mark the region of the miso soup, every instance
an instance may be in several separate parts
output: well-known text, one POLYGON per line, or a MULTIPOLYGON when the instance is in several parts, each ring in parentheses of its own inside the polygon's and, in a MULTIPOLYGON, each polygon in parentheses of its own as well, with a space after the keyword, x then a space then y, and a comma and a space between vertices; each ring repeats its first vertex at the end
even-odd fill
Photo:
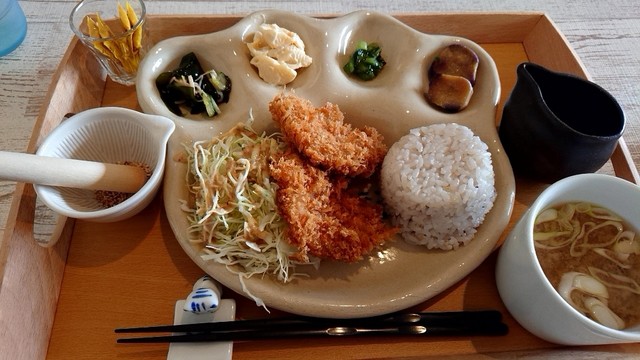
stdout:
POLYGON ((596 204, 578 202, 563 204, 546 209, 537 216, 534 228, 534 242, 539 262, 546 276, 562 297, 573 307, 588 317, 606 326, 618 329, 628 328, 640 323, 640 236, 637 229, 632 228, 629 223, 613 212, 596 204))

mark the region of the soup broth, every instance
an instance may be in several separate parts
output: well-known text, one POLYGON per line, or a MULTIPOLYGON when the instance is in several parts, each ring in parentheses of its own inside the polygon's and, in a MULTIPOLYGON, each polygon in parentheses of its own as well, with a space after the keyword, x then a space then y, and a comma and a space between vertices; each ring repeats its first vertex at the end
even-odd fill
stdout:
POLYGON ((539 263, 550 282, 567 302, 588 317, 606 326, 621 329, 640 324, 640 243, 638 231, 616 214, 600 206, 589 203, 565 203, 542 211, 537 217, 534 229, 534 240, 539 263))

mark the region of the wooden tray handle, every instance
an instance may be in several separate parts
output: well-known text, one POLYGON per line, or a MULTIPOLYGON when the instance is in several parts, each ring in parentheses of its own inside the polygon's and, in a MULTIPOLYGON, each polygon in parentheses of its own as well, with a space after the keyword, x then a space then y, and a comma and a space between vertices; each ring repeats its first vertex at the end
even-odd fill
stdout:
POLYGON ((616 176, 624 179, 634 183, 640 186, 640 176, 637 169, 634 165, 633 159, 629 150, 623 137, 618 140, 618 143, 611 158, 616 176))
POLYGON ((4 311, 0 320, 0 328, 12 330, 0 336, 0 347, 8 352, 7 356, 11 357, 12 349, 18 349, 18 355, 28 358, 45 358, 61 286, 64 269, 74 223, 73 219, 64 222, 59 218, 57 235, 44 245, 34 239, 33 231, 36 202, 36 194, 32 185, 19 182, 16 186, 16 195, 7 229, 12 231, 4 237, 0 251, 0 309, 15 309, 15 311, 4 311), (28 354, 24 352, 28 348, 28 354))

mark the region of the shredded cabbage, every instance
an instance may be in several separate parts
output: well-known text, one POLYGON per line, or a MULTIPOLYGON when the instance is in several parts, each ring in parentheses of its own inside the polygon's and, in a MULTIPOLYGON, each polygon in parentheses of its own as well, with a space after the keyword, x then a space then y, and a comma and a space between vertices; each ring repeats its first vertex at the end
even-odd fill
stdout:
POLYGON ((286 148, 285 142, 280 141, 278 133, 270 135, 258 135, 251 127, 251 118, 247 125, 240 123, 225 134, 208 141, 199 141, 185 147, 188 155, 188 183, 194 204, 188 208, 190 241, 203 245, 202 258, 226 265, 229 270, 238 275, 244 291, 260 306, 264 306, 262 300, 252 295, 243 280, 256 275, 274 274, 281 282, 289 282, 295 275, 292 270, 296 265, 288 257, 296 251, 285 239, 286 222, 278 213, 275 197, 277 185, 270 181, 268 163, 270 156, 283 152, 286 148))

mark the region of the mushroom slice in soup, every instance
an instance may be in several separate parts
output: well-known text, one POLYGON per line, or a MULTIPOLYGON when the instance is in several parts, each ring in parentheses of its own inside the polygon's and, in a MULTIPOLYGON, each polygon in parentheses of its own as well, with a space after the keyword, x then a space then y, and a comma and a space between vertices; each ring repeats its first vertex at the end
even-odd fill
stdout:
POLYGON ((631 264, 625 262, 628 260, 629 254, 625 254, 613 251, 609 249, 603 248, 594 248, 593 251, 604 258, 612 262, 622 269, 631 269, 631 264))
POLYGON ((574 291, 579 291, 603 299, 608 299, 609 295, 608 291, 604 284, 591 275, 578 272, 568 272, 563 275, 558 286, 558 292, 567 302, 575 308, 579 308, 573 301, 570 294, 574 291))
POLYGON ((616 242, 613 246, 614 251, 620 254, 625 254, 629 255, 632 254, 640 255, 640 239, 636 239, 635 232, 631 231, 624 231, 618 238, 616 242))
POLYGON ((591 275, 600 282, 612 288, 616 288, 626 290, 634 293, 640 295, 640 285, 633 279, 627 276, 616 274, 611 273, 595 267, 587 267, 591 275))
POLYGON ((558 292, 565 301, 575 309, 583 313, 595 321, 603 325, 616 329, 620 329, 625 326, 625 322, 607 306, 609 293, 606 287, 601 281, 590 275, 578 272, 568 272, 563 275, 558 286, 558 292), (571 295, 575 291, 582 293, 578 304, 571 295))
POLYGON ((590 249, 602 247, 606 247, 616 242, 624 230, 623 224, 619 221, 607 220, 596 225, 594 222, 585 222, 582 227, 582 231, 571 245, 570 252, 571 256, 582 256, 587 253, 590 249), (611 233, 607 233, 608 230, 611 233))
POLYGON ((625 326, 625 322, 606 305, 605 303, 598 299, 593 297, 588 297, 584 299, 584 304, 587 310, 590 317, 599 323, 605 326, 615 329, 623 329, 625 326))

